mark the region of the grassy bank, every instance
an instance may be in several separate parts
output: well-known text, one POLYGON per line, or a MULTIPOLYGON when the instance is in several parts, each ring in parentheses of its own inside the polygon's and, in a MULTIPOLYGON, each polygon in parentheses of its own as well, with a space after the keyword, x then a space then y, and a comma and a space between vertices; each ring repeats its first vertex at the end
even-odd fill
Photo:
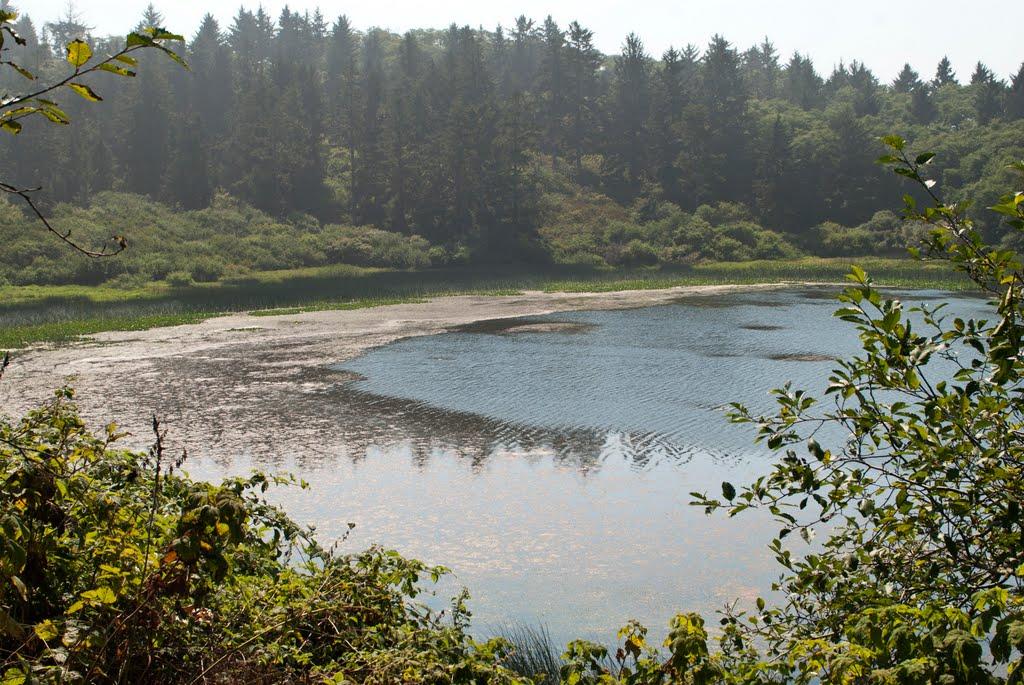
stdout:
POLYGON ((160 282, 127 291, 105 286, 7 286, 0 289, 0 348, 16 349, 40 342, 60 342, 99 332, 114 330, 137 330, 196 322, 224 313, 248 311, 263 315, 284 314, 330 309, 349 309, 418 301, 431 297, 459 294, 513 294, 526 290, 585 292, 664 288, 682 285, 767 283, 797 281, 840 282, 855 260, 882 284, 895 287, 959 290, 966 284, 958 275, 939 266, 906 260, 869 258, 860 260, 806 258, 786 261, 716 262, 675 269, 604 270, 576 267, 546 267, 528 271, 520 267, 471 268, 406 271, 340 266, 265 272, 243 279, 176 287, 160 282))

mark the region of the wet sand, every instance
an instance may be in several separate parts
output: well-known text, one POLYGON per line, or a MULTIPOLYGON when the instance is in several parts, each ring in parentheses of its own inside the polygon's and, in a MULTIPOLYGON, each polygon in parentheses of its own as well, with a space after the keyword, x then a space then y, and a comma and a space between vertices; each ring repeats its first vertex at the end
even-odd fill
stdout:
MULTIPOLYGON (((392 305, 366 309, 255 317, 248 314, 232 314, 195 324, 139 331, 101 333, 70 345, 38 347, 18 354, 0 384, 0 413, 14 417, 46 400, 56 388, 68 383, 76 389, 78 405, 89 426, 99 427, 114 420, 131 435, 121 444, 139 448, 151 443, 150 422, 155 413, 169 432, 171 445, 223 460, 241 452, 265 462, 350 448, 323 409, 328 394, 350 378, 328 368, 371 349, 407 337, 440 333, 498 319, 518 319, 566 311, 641 307, 669 303, 687 296, 707 296, 739 291, 776 289, 790 286, 774 284, 759 286, 691 286, 659 290, 577 294, 529 292, 513 296, 463 296, 436 298, 423 303, 392 305)), ((512 330, 543 332, 546 327, 516 326, 512 330)))

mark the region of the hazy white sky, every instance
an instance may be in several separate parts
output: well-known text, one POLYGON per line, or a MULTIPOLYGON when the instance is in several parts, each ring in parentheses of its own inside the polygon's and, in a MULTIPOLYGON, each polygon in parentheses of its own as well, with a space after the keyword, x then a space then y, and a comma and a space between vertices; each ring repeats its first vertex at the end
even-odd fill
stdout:
MULTIPOLYGON (((785 57, 796 49, 813 57, 820 72, 828 72, 838 60, 861 59, 883 80, 890 81, 907 60, 922 74, 930 77, 939 58, 948 53, 960 79, 966 79, 979 58, 1004 79, 1016 72, 1024 58, 1024 46, 1019 39, 1015 8, 1019 0, 857 0, 849 3, 822 0, 505 0, 498 2, 483 0, 318 0, 263 0, 263 6, 275 16, 286 3, 293 9, 312 10, 317 4, 329 19, 346 13, 361 30, 375 25, 397 31, 420 27, 443 27, 453 22, 491 28, 499 23, 509 26, 520 13, 540 20, 550 13, 561 25, 575 19, 595 31, 598 45, 605 52, 617 52, 626 33, 636 31, 656 57, 670 45, 704 44, 717 32, 744 49, 768 35, 785 57)), ((226 27, 240 4, 255 8, 260 0, 155 0, 154 5, 167 17, 168 28, 190 35, 206 12, 211 12, 226 27)), ((82 0, 78 4, 85 19, 102 34, 127 32, 135 23, 150 0, 82 0)), ((29 13, 38 25, 61 14, 68 0, 13 0, 14 5, 29 13)))

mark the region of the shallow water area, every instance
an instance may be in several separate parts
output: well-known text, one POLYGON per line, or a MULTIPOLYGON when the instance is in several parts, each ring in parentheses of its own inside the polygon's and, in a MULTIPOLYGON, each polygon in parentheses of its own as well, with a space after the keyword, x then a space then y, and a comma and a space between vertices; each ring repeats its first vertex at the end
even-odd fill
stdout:
MULTIPOLYGON (((505 623, 546 624, 557 644, 576 637, 611 642, 618 627, 635 617, 661 636, 672 614, 690 609, 710 614, 735 598, 748 604, 767 591, 779 571, 766 547, 778 527, 756 511, 733 520, 721 514, 710 517, 690 505, 690 491, 720 492, 721 481, 746 482, 769 469, 771 456, 753 442, 753 430, 726 422, 723 406, 738 399, 754 409, 771 409, 768 391, 788 381, 820 394, 835 361, 858 350, 855 328, 830 316, 837 304, 820 289, 693 296, 658 307, 579 312, 482 322, 439 335, 408 338, 339 364, 281 411, 294 435, 305 435, 301 457, 268 461, 261 456, 195 460, 189 467, 194 476, 214 477, 255 467, 292 472, 311 483, 308 491, 282 490, 273 494, 297 520, 315 523, 324 542, 342 537, 351 521, 358 524, 342 548, 351 552, 376 543, 454 570, 431 603, 439 607, 463 585, 471 589, 475 629, 482 634, 505 623)), ((979 301, 956 298, 951 305, 961 315, 981 308, 979 301)), ((916 292, 908 302, 944 295, 916 292)))

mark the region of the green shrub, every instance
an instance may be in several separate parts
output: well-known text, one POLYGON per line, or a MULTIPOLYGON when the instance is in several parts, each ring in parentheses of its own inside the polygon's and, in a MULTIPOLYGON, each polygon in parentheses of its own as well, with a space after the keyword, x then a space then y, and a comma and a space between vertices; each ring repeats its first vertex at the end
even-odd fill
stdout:
POLYGON ((194 284, 193 278, 190 273, 183 271, 176 271, 169 274, 166 279, 167 283, 173 287, 188 287, 194 284))
POLYGON ((16 423, 0 422, 0 670, 4 683, 375 683, 520 683, 500 665, 509 649, 502 639, 477 644, 463 632, 468 616, 459 597, 443 616, 415 602, 425 579, 436 579, 445 572, 379 549, 342 557, 320 546, 309 532, 263 498, 268 487, 292 482, 259 474, 215 484, 189 480, 179 472, 180 460, 165 454, 159 439, 147 455, 113 450, 119 432, 112 424, 100 437, 88 433, 76 412, 70 391, 62 390, 51 403, 16 423))
POLYGON ((370 227, 357 227, 331 225, 324 227, 322 237, 329 262, 365 266, 404 268, 421 268, 431 265, 430 244, 419 236, 408 236, 395 232, 378 230, 370 227))
POLYGON ((138 195, 106 192, 97 194, 87 208, 61 204, 53 209, 53 224, 60 230, 69 230, 85 246, 101 246, 115 230, 128 236, 129 249, 114 260, 70 260, 56 241, 39 240, 41 228, 6 200, 0 207, 0 238, 8 243, 0 260, 0 276, 19 284, 100 284, 125 274, 140 274, 144 280, 165 280, 172 271, 187 271, 196 282, 210 282, 252 271, 277 270, 340 263, 402 268, 418 268, 430 265, 429 245, 423 238, 374 229, 332 226, 322 227, 312 216, 292 213, 287 220, 278 220, 224 193, 217 194, 208 208, 195 211, 180 211, 138 195))
POLYGON ((875 213, 872 218, 857 227, 849 228, 833 222, 826 222, 813 229, 810 245, 812 245, 816 254, 823 256, 858 256, 879 255, 900 256, 905 254, 907 247, 920 245, 927 234, 927 228, 918 222, 905 222, 893 212, 885 210, 875 213))
POLYGON ((215 282, 219 280, 224 274, 225 270, 225 264, 221 261, 212 257, 201 257, 194 262, 191 267, 190 274, 193 280, 200 283, 215 282))
POLYGON ((638 239, 632 239, 618 255, 617 260, 609 262, 618 265, 645 266, 655 265, 658 261, 658 254, 654 247, 638 239))
POLYGON ((832 222, 825 222, 814 229, 818 244, 817 253, 823 256, 843 256, 869 254, 873 254, 877 248, 874 235, 869 231, 853 228, 848 228, 832 222))

